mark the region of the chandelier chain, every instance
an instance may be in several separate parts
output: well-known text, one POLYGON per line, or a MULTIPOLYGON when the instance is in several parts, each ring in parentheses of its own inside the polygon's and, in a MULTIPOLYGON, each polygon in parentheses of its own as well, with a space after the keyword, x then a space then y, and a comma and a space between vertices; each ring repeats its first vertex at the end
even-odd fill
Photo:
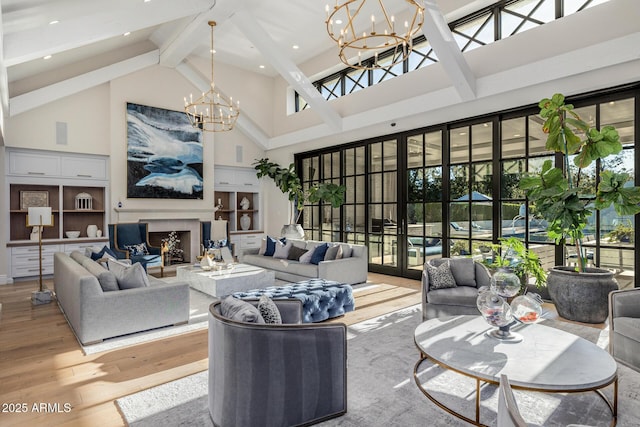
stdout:
POLYGON ((227 98, 216 90, 214 76, 214 28, 216 25, 216 21, 208 21, 211 31, 210 37, 211 43, 210 49, 211 67, 211 81, 209 90, 202 93, 202 96, 194 100, 191 94, 188 101, 185 96, 185 112, 192 126, 204 131, 215 132, 219 132, 232 130, 240 113, 239 102, 234 103, 231 97, 227 98))

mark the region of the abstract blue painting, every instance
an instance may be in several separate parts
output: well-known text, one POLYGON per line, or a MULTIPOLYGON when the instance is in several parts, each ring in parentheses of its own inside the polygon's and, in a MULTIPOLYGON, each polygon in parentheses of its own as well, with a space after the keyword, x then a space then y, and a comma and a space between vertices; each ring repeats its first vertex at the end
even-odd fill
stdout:
POLYGON ((192 127, 185 113, 131 103, 127 103, 127 198, 203 199, 203 157, 202 132, 192 127))

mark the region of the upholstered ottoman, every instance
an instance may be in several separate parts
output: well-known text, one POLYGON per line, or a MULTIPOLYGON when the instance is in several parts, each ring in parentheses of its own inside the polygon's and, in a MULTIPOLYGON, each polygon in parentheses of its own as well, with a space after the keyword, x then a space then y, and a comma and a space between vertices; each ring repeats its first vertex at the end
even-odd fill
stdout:
POLYGON ((241 299, 256 299, 265 294, 274 299, 286 299, 295 298, 300 300, 303 304, 303 323, 309 323, 318 322, 343 315, 343 314, 354 310, 355 304, 351 285, 320 279, 312 279, 310 280, 291 284, 291 285, 252 290, 244 292, 237 292, 231 295, 241 299))

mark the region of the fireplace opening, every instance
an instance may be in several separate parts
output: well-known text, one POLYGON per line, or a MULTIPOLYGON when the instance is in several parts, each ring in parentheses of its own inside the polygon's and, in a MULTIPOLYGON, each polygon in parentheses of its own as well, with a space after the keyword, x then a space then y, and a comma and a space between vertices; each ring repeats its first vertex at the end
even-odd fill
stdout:
POLYGON ((168 251, 165 256, 164 263, 165 266, 179 264, 190 263, 191 257, 190 249, 191 235, 190 231, 186 230, 181 231, 159 231, 149 232, 149 244, 160 248, 165 241, 167 243, 168 251))

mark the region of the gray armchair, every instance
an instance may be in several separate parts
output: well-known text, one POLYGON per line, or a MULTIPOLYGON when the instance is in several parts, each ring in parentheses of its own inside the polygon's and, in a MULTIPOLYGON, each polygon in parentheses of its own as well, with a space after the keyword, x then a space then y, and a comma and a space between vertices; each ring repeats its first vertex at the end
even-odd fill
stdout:
MULTIPOLYGON (((223 318, 220 313, 221 302, 212 303, 209 310, 209 411, 214 425, 224 427, 281 426, 308 425, 345 414, 347 409, 346 398, 347 379, 346 374, 346 325, 341 323, 327 324, 302 324, 302 303, 298 300, 274 300, 281 313, 283 325, 246 323, 223 318)), ((250 301, 256 306, 257 301, 250 301)))
POLYGON ((426 264, 422 276, 422 310, 423 320, 444 316, 459 315, 480 315, 476 303, 479 287, 490 285, 491 277, 486 267, 470 258, 437 258, 427 262, 436 267, 445 261, 450 261, 451 270, 457 286, 453 288, 439 289, 431 289, 426 264))
POLYGON ((614 358, 628 366, 640 371, 640 288, 613 291, 609 293, 609 301, 610 353, 614 358))

